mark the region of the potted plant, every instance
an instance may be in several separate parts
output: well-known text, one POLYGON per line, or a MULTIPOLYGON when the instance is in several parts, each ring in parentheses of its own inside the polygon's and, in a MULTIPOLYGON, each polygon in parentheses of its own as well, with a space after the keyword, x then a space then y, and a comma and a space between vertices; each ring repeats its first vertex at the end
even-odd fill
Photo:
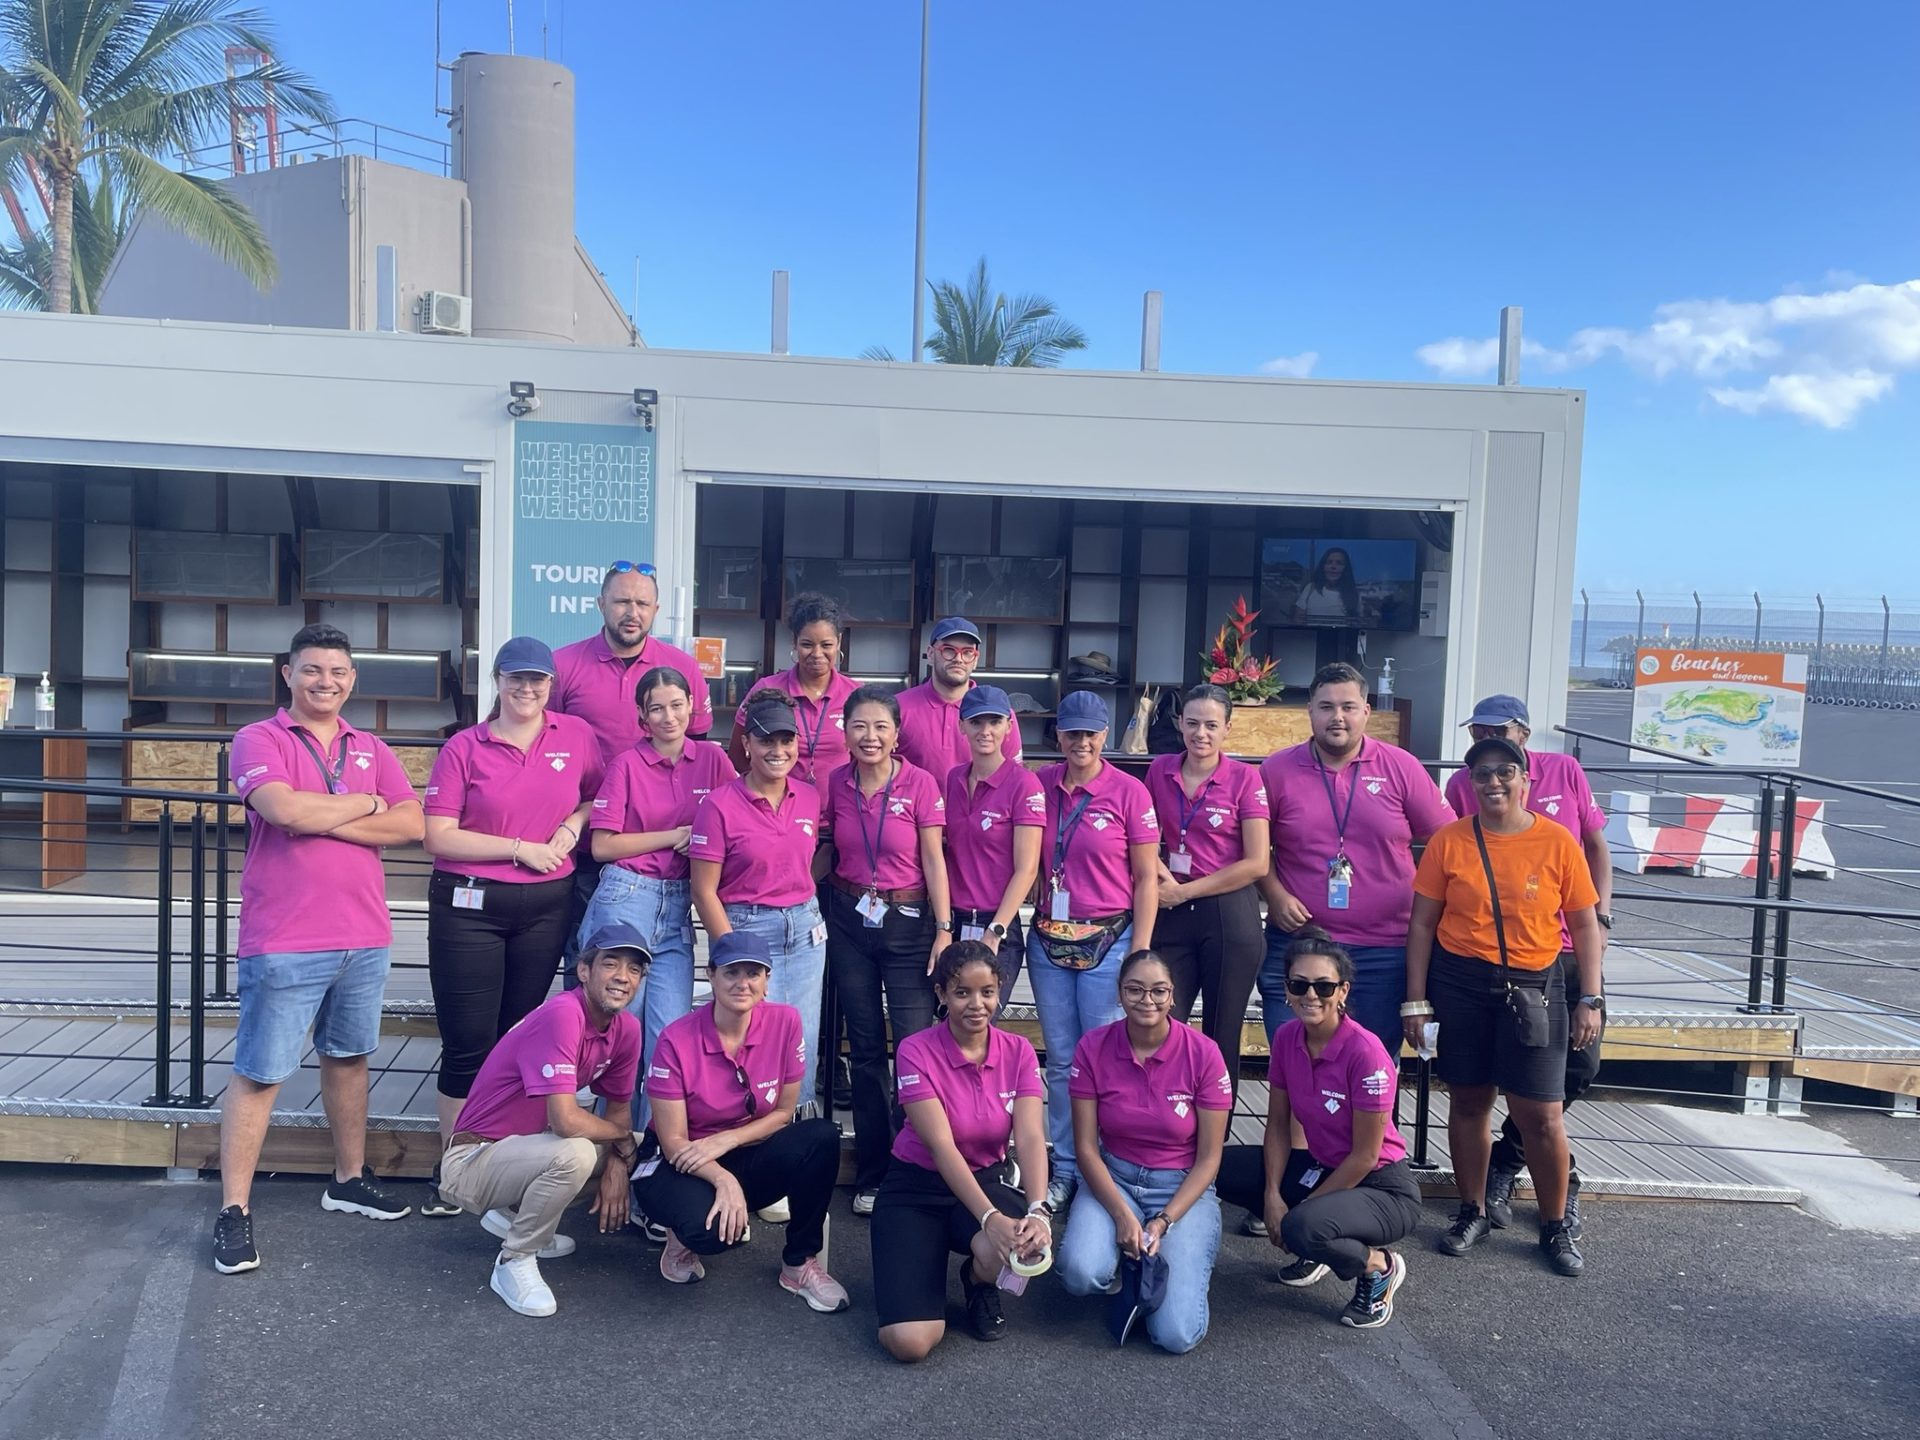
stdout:
POLYGON ((1227 689, 1235 704, 1265 704, 1283 689, 1274 660, 1257 658, 1251 653, 1251 641, 1260 612, 1249 610, 1245 596, 1241 594, 1236 600, 1226 620, 1217 633, 1212 648, 1202 655, 1208 680, 1227 689))

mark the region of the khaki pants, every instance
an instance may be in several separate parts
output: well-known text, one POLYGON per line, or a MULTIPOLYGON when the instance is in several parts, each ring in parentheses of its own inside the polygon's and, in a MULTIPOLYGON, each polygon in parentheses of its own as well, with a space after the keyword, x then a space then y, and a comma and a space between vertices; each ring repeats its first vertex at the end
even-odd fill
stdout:
POLYGON ((597 1172, 604 1158, 604 1147, 584 1138, 563 1138, 547 1132, 535 1135, 513 1136, 492 1142, 459 1144, 447 1150, 442 1158, 440 1192, 463 1208, 478 1214, 497 1207, 514 1215, 510 1231, 502 1243, 502 1255, 511 1258, 534 1255, 552 1241, 562 1215, 597 1172))

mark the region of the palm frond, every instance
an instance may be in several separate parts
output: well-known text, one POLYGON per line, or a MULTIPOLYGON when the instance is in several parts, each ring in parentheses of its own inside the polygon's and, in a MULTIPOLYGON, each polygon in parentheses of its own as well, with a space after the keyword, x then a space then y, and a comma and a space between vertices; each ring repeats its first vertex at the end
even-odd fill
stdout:
POLYGON ((238 269, 256 288, 269 289, 277 277, 277 267, 270 245, 251 211, 220 181, 179 174, 132 147, 118 147, 106 159, 139 207, 238 269))
POLYGON ((980 258, 964 283, 945 281, 931 283, 935 329, 925 343, 927 354, 939 363, 989 366, 1056 367, 1065 353, 1086 348, 1088 341, 1083 330, 1058 316, 1056 304, 1040 295, 1020 295, 1011 300, 992 288, 985 258, 980 258))
POLYGON ((894 362, 896 357, 889 347, 882 345, 872 345, 861 351, 858 358, 866 360, 894 362))
POLYGON ((50 272, 51 249, 43 235, 36 237, 19 247, 0 245, 0 309, 46 310, 45 276, 50 272))

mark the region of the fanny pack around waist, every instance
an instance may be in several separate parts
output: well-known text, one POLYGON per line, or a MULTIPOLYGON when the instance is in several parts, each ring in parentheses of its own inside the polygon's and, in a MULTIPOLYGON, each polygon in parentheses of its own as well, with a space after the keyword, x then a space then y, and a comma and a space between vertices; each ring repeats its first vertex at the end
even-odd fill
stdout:
POLYGON ((1123 912, 1103 918, 1087 921, 1036 919, 1034 927, 1048 960, 1057 967, 1077 971, 1089 970, 1099 965, 1115 942, 1131 923, 1131 914, 1123 912))

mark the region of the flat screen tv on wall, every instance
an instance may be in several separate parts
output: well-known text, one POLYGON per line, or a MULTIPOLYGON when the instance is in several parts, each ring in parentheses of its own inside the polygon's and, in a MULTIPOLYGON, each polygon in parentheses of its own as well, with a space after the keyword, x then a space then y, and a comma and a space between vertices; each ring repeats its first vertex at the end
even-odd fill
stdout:
POLYGON ((1261 556, 1261 620, 1270 625, 1400 631, 1417 628, 1419 591, 1418 542, 1413 540, 1275 537, 1263 540, 1261 556))

